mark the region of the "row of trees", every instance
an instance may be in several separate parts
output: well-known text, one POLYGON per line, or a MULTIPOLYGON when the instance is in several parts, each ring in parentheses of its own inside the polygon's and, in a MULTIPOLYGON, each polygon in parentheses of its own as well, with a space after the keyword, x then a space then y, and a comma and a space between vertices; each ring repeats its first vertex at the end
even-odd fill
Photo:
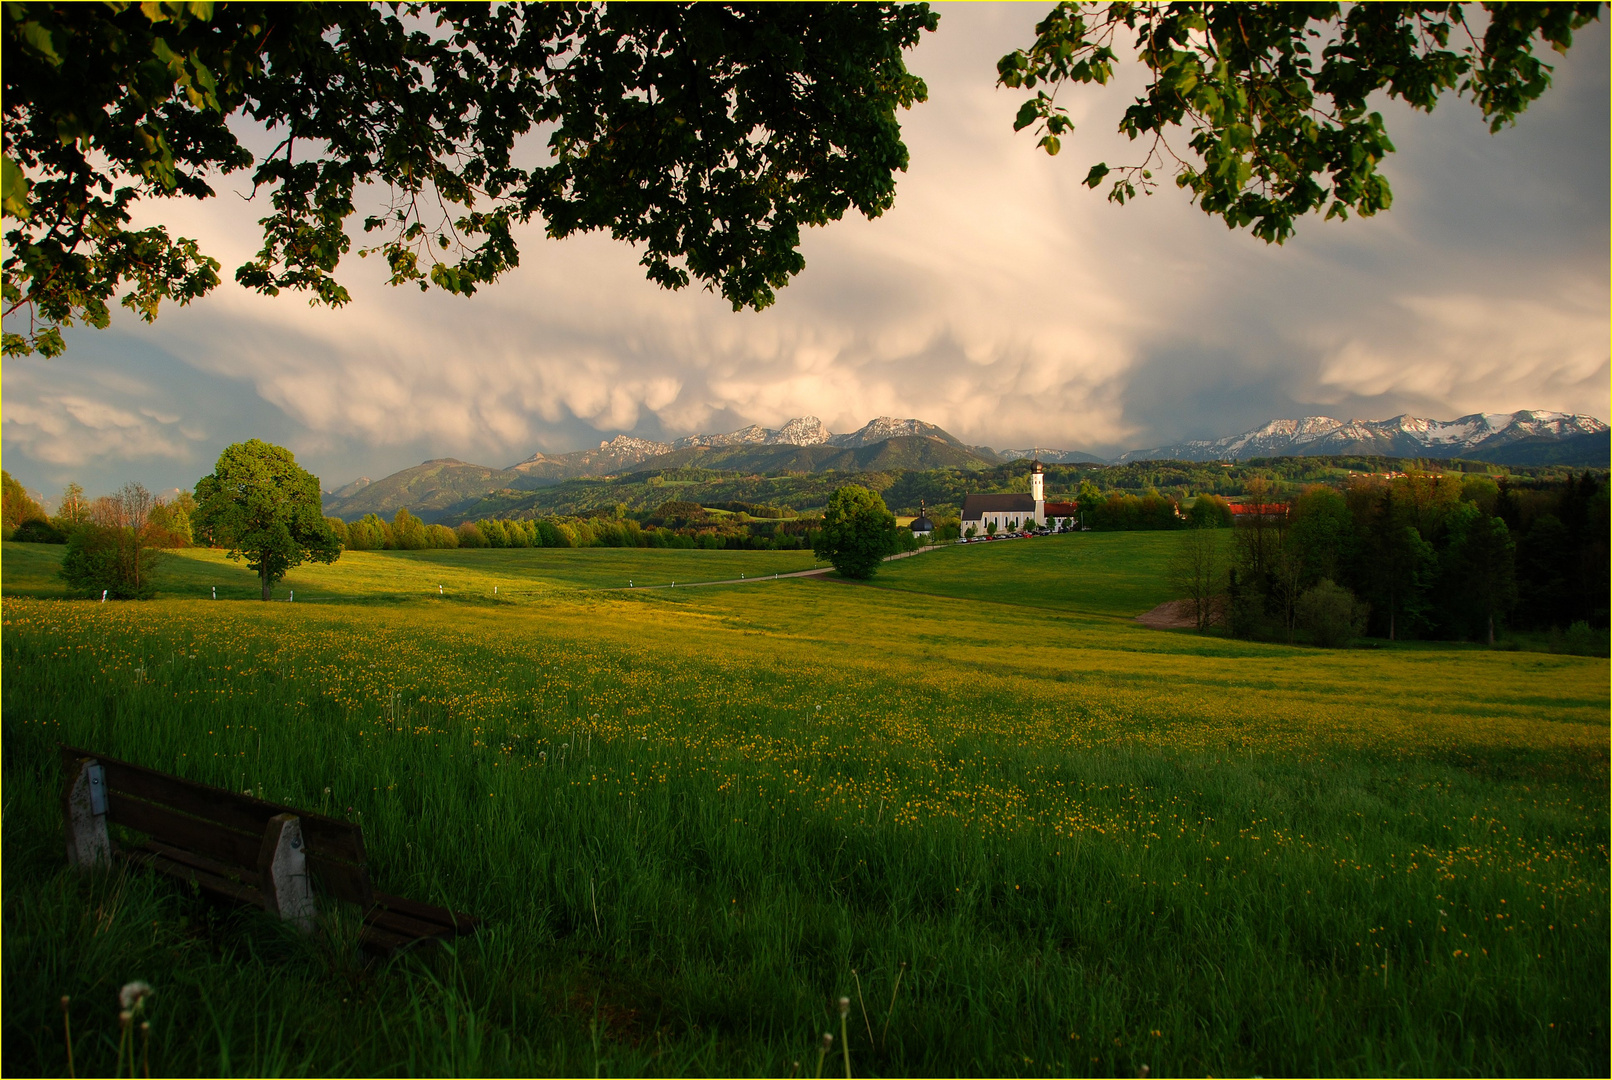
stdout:
POLYGON ((1367 632, 1393 640, 1414 637, 1494 642, 1503 626, 1533 628, 1606 627, 1608 619, 1608 490, 1590 473, 1549 488, 1518 492, 1483 475, 1455 476, 1414 473, 1393 479, 1363 478, 1340 490, 1315 484, 1291 500, 1278 499, 1269 484, 1252 483, 1229 545, 1203 530, 1186 538, 1171 567, 1172 582, 1187 598, 1201 630, 1218 619, 1239 636, 1293 639, 1300 630, 1325 645, 1367 632))
POLYGON ((55 514, 50 514, 8 473, 0 472, 0 480, 3 484, 3 503, 0 507, 0 536, 11 541, 66 544, 74 531, 86 526, 136 529, 145 545, 154 548, 176 548, 188 546, 193 542, 190 516, 197 504, 189 492, 180 492, 170 501, 153 496, 143 485, 131 482, 112 495, 89 499, 79 484, 67 484, 55 514))
POLYGON ((642 523, 630 517, 576 518, 485 519, 453 526, 426 524, 402 507, 389 522, 372 513, 352 523, 329 517, 325 522, 347 550, 409 550, 466 548, 611 547, 798 550, 810 548, 818 518, 798 518, 754 521, 735 518, 699 518, 676 527, 642 523))
POLYGON ((0 473, 4 491, 1 515, 5 538, 23 542, 67 544, 60 574, 69 584, 84 592, 116 599, 144 598, 153 595, 160 548, 187 547, 192 541, 191 515, 197 505, 187 492, 171 500, 156 499, 142 484, 130 482, 113 494, 88 500, 79 484, 67 485, 55 514, 50 515, 7 473, 0 473))
POLYGON ((139 483, 127 484, 115 494, 88 501, 81 487, 70 483, 52 517, 7 474, 0 474, 3 487, 0 515, 6 538, 67 544, 60 574, 79 591, 121 600, 152 596, 160 548, 184 547, 194 543, 228 549, 230 559, 242 560, 259 576, 264 600, 289 569, 306 561, 334 562, 343 544, 321 513, 318 480, 300 467, 288 450, 255 439, 225 448, 212 473, 198 481, 194 496, 183 491, 170 501, 158 499, 139 483))
POLYGON ((1226 500, 1214 494, 1200 494, 1184 512, 1177 501, 1152 490, 1139 495, 1114 491, 1102 492, 1089 480, 1081 480, 1075 499, 1080 508, 1080 520, 1083 527, 1096 530, 1166 530, 1184 527, 1226 527, 1232 524, 1232 512, 1226 500))

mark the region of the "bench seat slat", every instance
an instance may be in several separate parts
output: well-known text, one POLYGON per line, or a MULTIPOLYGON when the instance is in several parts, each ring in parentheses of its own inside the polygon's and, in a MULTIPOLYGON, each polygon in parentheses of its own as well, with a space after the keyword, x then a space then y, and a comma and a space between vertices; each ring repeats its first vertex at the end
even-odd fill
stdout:
POLYGON ((262 842, 261 834, 255 836, 222 827, 214 823, 185 815, 161 806, 126 796, 109 798, 107 818, 112 823, 125 826, 146 834, 160 843, 197 852, 235 867, 255 869, 262 842))
POLYGON ((374 899, 375 904, 424 922, 440 924, 457 933, 469 933, 474 931, 482 921, 465 913, 454 912, 447 908, 428 904, 385 893, 376 893, 374 899))
POLYGON ((181 880, 194 883, 202 888, 241 903, 259 907, 265 906, 265 898, 260 890, 189 865, 171 860, 149 851, 139 850, 122 853, 121 857, 132 864, 145 866, 181 880))
POLYGON ((365 926, 373 926, 413 938, 446 938, 455 936, 455 929, 452 925, 437 921, 426 921, 413 918, 397 911, 377 907, 364 914, 365 926))
POLYGON ((361 928, 360 941, 365 947, 380 952, 391 952, 416 944, 420 939, 415 937, 402 935, 371 925, 367 925, 361 928))
POLYGON ((231 880, 235 880, 252 889, 260 889, 261 883, 259 871, 234 866, 185 849, 174 847, 155 841, 148 841, 144 846, 145 850, 175 863, 186 865, 213 875, 231 880))

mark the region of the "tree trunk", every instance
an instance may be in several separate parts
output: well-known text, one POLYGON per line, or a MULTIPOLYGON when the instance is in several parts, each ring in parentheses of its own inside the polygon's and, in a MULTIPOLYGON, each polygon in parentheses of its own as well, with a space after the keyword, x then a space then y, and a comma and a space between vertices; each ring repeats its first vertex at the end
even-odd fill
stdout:
POLYGON ((262 594, 261 599, 268 602, 271 598, 271 586, 266 571, 260 575, 262 590, 262 594))
POLYGON ((1488 645, 1492 648, 1495 644, 1494 619, 1492 612, 1488 617, 1487 623, 1488 629, 1488 645))

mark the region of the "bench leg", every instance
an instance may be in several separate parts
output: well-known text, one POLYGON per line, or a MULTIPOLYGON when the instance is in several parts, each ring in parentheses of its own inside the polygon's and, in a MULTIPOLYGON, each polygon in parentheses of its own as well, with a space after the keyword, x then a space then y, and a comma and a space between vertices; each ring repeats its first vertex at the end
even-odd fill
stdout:
POLYGON ((80 758, 64 779, 63 804, 68 864, 84 870, 111 864, 112 848, 106 824, 107 799, 102 767, 94 758, 80 758))
POLYGON ((260 885, 266 907, 284 920, 293 922, 304 932, 312 932, 317 909, 306 867, 306 858, 299 818, 291 814, 279 814, 269 820, 259 855, 260 885))

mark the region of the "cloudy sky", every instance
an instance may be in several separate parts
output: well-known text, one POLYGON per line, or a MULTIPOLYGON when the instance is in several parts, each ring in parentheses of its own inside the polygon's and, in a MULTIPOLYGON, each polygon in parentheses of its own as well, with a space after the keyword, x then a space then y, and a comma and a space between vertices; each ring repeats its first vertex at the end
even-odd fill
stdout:
POLYGON ((620 433, 668 437, 816 414, 832 431, 852 430, 878 414, 926 419, 975 444, 1072 448, 1105 455, 1180 438, 1230 435, 1281 415, 1384 418, 1404 412, 1437 418, 1530 408, 1608 416, 1608 54, 1605 22, 1581 32, 1551 91, 1513 128, 1491 137, 1472 104, 1450 99, 1429 116, 1388 108, 1394 209, 1371 220, 1303 221, 1287 246, 1272 247, 1203 215, 1172 187, 1120 209, 1079 183, 1092 161, 1126 162, 1134 153, 1112 129, 1140 82, 1063 94, 1079 125, 1056 160, 1010 129, 1022 93, 994 88, 994 60, 1031 40, 1044 3, 952 6, 908 62, 928 82, 931 99, 902 118, 912 161, 890 213, 875 221, 847 218, 805 238, 806 269, 768 311, 736 313, 708 292, 664 292, 644 280, 633 249, 597 235, 555 242, 527 229, 519 271, 469 300, 384 286, 378 265, 352 258, 341 271, 355 301, 339 311, 311 308, 299 296, 257 297, 227 279, 256 248, 259 207, 234 195, 246 182, 228 177, 210 202, 161 207, 166 223, 224 262, 226 283, 189 309, 167 308, 154 327, 119 317, 108 331, 69 332, 67 356, 4 363, 4 467, 28 486, 52 495, 71 479, 97 494, 133 478, 156 490, 195 484, 226 444, 256 435, 287 446, 330 487, 443 456, 496 465, 592 445, 620 433))

